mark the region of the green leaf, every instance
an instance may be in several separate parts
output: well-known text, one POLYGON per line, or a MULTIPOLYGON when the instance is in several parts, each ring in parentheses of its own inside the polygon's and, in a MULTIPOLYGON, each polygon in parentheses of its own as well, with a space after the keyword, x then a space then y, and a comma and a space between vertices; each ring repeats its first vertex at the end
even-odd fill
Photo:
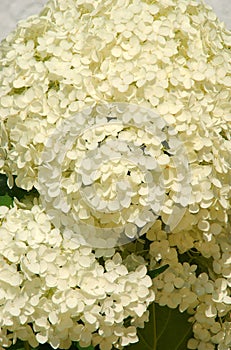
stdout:
POLYGON ((164 272, 169 266, 167 263, 166 265, 162 266, 159 268, 148 272, 148 274, 152 279, 156 277, 160 274, 164 272))
POLYGON ((8 186, 7 185, 7 179, 6 175, 2 174, 0 174, 0 196, 2 196, 6 194, 8 186))
POLYGON ((139 329, 138 334, 140 341, 137 343, 132 345, 127 348, 129 350, 164 350, 168 349, 175 350, 186 350, 188 341, 192 336, 192 325, 188 321, 189 316, 186 312, 182 313, 179 312, 178 309, 171 309, 167 307, 160 307, 158 304, 154 303, 149 307, 150 315, 150 321, 146 324, 144 329, 139 329))
POLYGON ((13 206, 13 201, 12 197, 11 197, 7 194, 3 196, 0 196, 0 206, 5 206, 9 207, 9 208, 13 206))
POLYGON ((15 344, 10 346, 9 349, 10 350, 25 350, 25 342, 21 341, 22 340, 17 340, 17 342, 15 344))

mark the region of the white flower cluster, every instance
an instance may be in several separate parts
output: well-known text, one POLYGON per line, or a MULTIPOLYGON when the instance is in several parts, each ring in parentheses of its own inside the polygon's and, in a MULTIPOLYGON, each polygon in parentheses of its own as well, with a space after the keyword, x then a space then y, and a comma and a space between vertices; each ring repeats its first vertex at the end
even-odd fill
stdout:
MULTIPOLYGON (((214 205, 215 199, 214 192, 219 196, 218 204, 223 208, 228 207, 227 196, 230 190, 229 180, 230 176, 230 145, 229 138, 230 106, 231 72, 230 55, 231 35, 218 21, 210 9, 194 0, 166 0, 153 2, 137 0, 122 2, 118 0, 98 1, 73 1, 59 0, 49 2, 41 14, 19 23, 17 30, 6 38, 2 44, 0 56, 2 68, 0 76, 0 114, 9 138, 9 143, 3 142, 4 171, 12 171, 17 177, 18 186, 29 190, 36 182, 41 153, 46 139, 63 120, 93 103, 101 101, 117 101, 133 103, 151 108, 169 124, 173 126, 187 149, 193 174, 193 190, 192 203, 207 208, 214 205)), ((174 173, 170 173, 171 178, 174 183, 174 173)), ((169 200, 169 212, 173 203, 169 200)))
POLYGON ((179 205, 184 209, 190 196, 189 174, 187 160, 181 143, 177 138, 173 129, 169 128, 165 121, 150 110, 135 105, 122 103, 112 103, 102 105, 98 104, 70 118, 61 125, 48 140, 42 155, 42 164, 39 168, 38 177, 38 188, 41 202, 57 228, 70 226, 76 233, 76 238, 82 244, 89 244, 93 247, 107 248, 125 244, 145 233, 153 224, 158 216, 165 214, 164 222, 172 227, 175 223, 170 217, 180 217, 179 205), (169 170, 170 166, 176 177, 174 183, 169 180, 169 170), (173 202, 172 208, 170 213, 168 208, 169 201, 173 202), (164 144, 168 145, 168 152, 171 156, 165 153, 164 144))
POLYGON ((209 241, 203 237, 202 231, 181 233, 181 237, 177 240, 173 233, 168 236, 162 229, 162 223, 158 220, 148 232, 146 237, 152 242, 150 246, 150 262, 152 269, 159 261, 163 264, 169 264, 169 268, 155 279, 153 286, 156 296, 156 302, 162 306, 166 305, 171 308, 179 307, 180 312, 187 311, 192 315, 189 319, 193 324, 194 338, 190 339, 188 343, 188 349, 211 350, 231 350, 231 236, 231 229, 230 224, 223 228, 209 241), (188 260, 192 262, 191 266, 188 262, 182 262, 183 255, 179 253, 183 239, 191 243, 191 249, 188 250, 188 260))
MULTIPOLYGON (((152 242, 145 258, 151 270, 160 263, 170 265, 169 269, 159 276, 153 286, 158 304, 189 311, 193 324, 194 338, 189 341, 188 348, 202 350, 231 350, 231 303, 230 296, 231 282, 230 267, 231 243, 230 239, 231 179, 231 34, 218 20, 210 8, 195 0, 85 0, 51 0, 40 14, 19 23, 17 29, 0 44, 0 172, 17 176, 16 185, 29 191, 34 186, 39 190, 38 171, 43 161, 45 142, 74 115, 103 101, 127 103, 150 109, 172 128, 175 137, 182 142, 187 154, 190 171, 191 194, 182 219, 175 228, 168 227, 168 217, 175 216, 173 208, 177 201, 175 193, 184 193, 166 143, 161 150, 164 155, 153 153, 164 168, 163 174, 167 198, 160 217, 145 236, 152 242)), ((0 301, 1 323, 0 344, 5 347, 18 338, 29 341, 32 346, 47 342, 54 347, 68 348, 73 340, 80 341, 80 345, 100 344, 101 349, 110 349, 112 345, 122 347, 137 340, 135 327, 147 320, 147 306, 153 300, 143 258, 136 258, 141 267, 129 272, 118 254, 111 258, 106 258, 102 266, 92 250, 77 244, 69 230, 54 228, 40 205, 28 210, 14 208, 3 214, 0 230, 0 301), (125 327, 125 320, 130 317, 129 327, 125 327)), ((63 172, 62 186, 71 200, 77 216, 89 220, 89 213, 73 195, 79 190, 73 170, 82 150, 94 150, 101 141, 102 133, 87 135, 91 142, 79 143, 77 148, 68 152, 60 164, 63 172)), ((131 164, 123 163, 121 167, 111 162, 100 167, 100 175, 104 180, 96 191, 106 203, 115 197, 114 172, 118 171, 119 178, 126 178, 125 168, 133 172, 131 164)), ((135 204, 145 195, 147 189, 139 181, 133 188, 131 195, 135 204), (140 191, 141 198, 136 199, 135 190, 140 191)), ((125 135, 127 140, 133 137, 135 141, 144 139, 144 148, 153 142, 139 130, 135 136, 132 129, 125 135)), ((82 177, 87 187, 91 166, 86 161, 82 177)), ((124 222, 117 211, 112 220, 115 224, 124 222)), ((54 198, 58 189, 54 186, 47 198, 54 198)), ((128 236, 136 236, 135 228, 130 224, 128 236)), ((123 211, 128 203, 128 197, 122 197, 123 211)), ((85 130, 87 116, 79 122, 85 130)), ((99 202, 90 196, 90 201, 98 208, 99 202)), ((127 260, 131 266, 136 265, 130 256, 127 260)), ((122 196, 128 190, 123 184, 122 196)), ((136 171, 132 176, 138 178, 140 174, 136 171)), ((119 203, 115 202, 112 209, 117 208, 119 203)))
POLYGON ((147 306, 154 300, 154 293, 150 288, 152 284, 151 278, 146 274, 147 270, 143 264, 132 271, 128 271, 118 252, 111 258, 105 258, 103 265, 98 262, 94 253, 89 247, 79 246, 72 239, 70 231, 61 234, 56 228, 52 228, 49 218, 38 205, 34 205, 31 210, 14 207, 8 211, 3 206, 1 210, 0 250, 0 346, 7 347, 18 338, 28 342, 32 347, 36 347, 39 343, 48 343, 54 348, 69 348, 72 341, 79 341, 80 345, 85 347, 91 344, 99 344, 102 350, 110 349, 113 345, 118 348, 137 341, 136 326, 143 326, 143 322, 148 320, 147 306), (127 325, 125 319, 130 319, 127 325))

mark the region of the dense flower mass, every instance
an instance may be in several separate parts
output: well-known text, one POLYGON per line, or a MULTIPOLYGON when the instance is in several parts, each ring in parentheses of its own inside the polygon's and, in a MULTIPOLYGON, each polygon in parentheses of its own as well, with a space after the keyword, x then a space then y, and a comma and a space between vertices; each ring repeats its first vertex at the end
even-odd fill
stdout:
POLYGON ((1 298, 0 313, 0 345, 6 347, 10 345, 12 340, 17 338, 28 341, 31 346, 35 347, 40 343, 48 342, 53 347, 69 348, 72 340, 79 341, 82 346, 88 346, 92 343, 99 344, 101 349, 109 349, 113 346, 120 347, 137 341, 136 326, 141 326, 148 317, 147 307, 154 299, 154 293, 151 289, 152 282, 144 265, 137 266, 133 271, 129 271, 122 261, 119 252, 104 260, 104 266, 98 262, 94 253, 90 248, 77 245, 73 239, 70 231, 61 233, 51 225, 48 217, 38 205, 34 205, 31 210, 14 207, 8 211, 3 206, 1 212, 0 243, 0 294, 1 298), (124 323, 126 318, 130 318, 129 324, 124 323))
POLYGON ((100 349, 121 348, 137 340, 136 328, 148 320, 147 306, 155 299, 158 304, 189 312, 195 338, 189 339, 188 348, 202 350, 231 350, 231 276, 230 272, 231 238, 231 135, 231 34, 217 18, 210 8, 196 0, 50 0, 39 16, 34 16, 19 23, 17 29, 2 42, 0 48, 0 172, 8 175, 9 186, 15 176, 17 186, 30 191, 34 187, 42 194, 37 203, 23 209, 16 206, 12 209, 1 208, 0 243, 0 346, 7 347, 18 338, 29 341, 31 346, 47 342, 54 347, 68 348, 74 340, 84 346, 100 344, 100 349), (77 242, 68 223, 70 216, 66 216, 61 225, 62 216, 51 214, 54 208, 61 208, 66 215, 71 207, 74 220, 83 220, 100 230, 126 224, 126 236, 133 239, 137 236, 137 226, 142 229, 141 252, 137 251, 134 243, 117 248, 117 252, 93 249, 77 242), (164 122, 158 133, 150 137, 149 130, 141 127, 145 122, 143 114, 133 120, 133 126, 124 123, 112 128, 110 112, 96 113, 89 123, 89 110, 112 103, 125 103, 152 111, 164 122), (54 137, 74 116, 83 134, 75 135, 75 128, 69 131, 77 138, 61 156, 58 151, 64 144, 52 143, 54 137), (185 195, 185 176, 171 151, 173 139, 179 141, 187 156, 190 190, 185 195), (145 266, 151 270, 166 263, 170 267, 154 280, 152 288, 145 266), (140 218, 140 205, 148 205, 150 194, 159 198, 151 197, 155 219, 148 220, 147 210, 140 218), (131 149, 131 141, 137 147, 129 161, 126 154, 118 161, 112 151, 131 149), (143 173, 134 164, 139 159, 142 170, 159 169, 159 176, 142 177, 143 173), (98 212, 93 211, 79 198, 80 187, 87 199, 98 212), (172 140, 160 138, 164 125, 172 140), (87 186, 96 180, 94 197, 87 186), (104 156, 99 168, 94 168, 94 162, 100 161, 99 154, 104 156), (105 140, 112 142, 109 158, 105 140), (51 185, 44 195, 41 184, 51 185), (161 191, 153 186, 156 179, 161 191), (115 181, 118 177, 121 183, 116 188, 115 181), (54 159, 60 167, 54 168, 54 159), (83 184, 79 187, 78 175, 83 184))
POLYGON ((190 196, 190 174, 183 145, 177 138, 174 130, 167 125, 164 120, 150 110, 135 105, 122 103, 99 104, 80 113, 64 122, 48 140, 42 155, 42 164, 39 168, 38 177, 38 187, 41 202, 57 228, 63 227, 74 229, 79 243, 89 245, 93 247, 107 248, 126 244, 131 240, 143 235, 153 224, 158 216, 162 216, 164 223, 172 229, 176 225, 183 215, 190 196), (173 182, 169 173, 170 167, 175 177, 173 182), (173 203, 169 211, 169 202, 173 203), (174 220, 174 215, 178 220, 174 220))
POLYGON ((215 194, 219 197, 218 204, 222 210, 227 208, 228 204, 227 198, 230 190, 230 144, 229 140, 231 71, 230 58, 231 35, 217 20, 213 12, 197 2, 180 0, 155 2, 151 4, 147 1, 58 1, 50 1, 39 17, 36 16, 20 23, 16 31, 7 37, 1 47, 1 120, 8 135, 9 143, 3 138, 4 171, 10 170, 17 176, 17 185, 30 190, 35 183, 43 145, 47 138, 61 122, 90 104, 101 101, 116 101, 129 102, 153 109, 169 124, 173 126, 187 148, 193 176, 193 193, 191 202, 203 208, 214 206, 215 194), (203 180, 199 180, 203 173, 203 180))
POLYGON ((153 286, 156 296, 156 302, 160 305, 166 305, 171 308, 179 307, 180 312, 187 310, 192 316, 189 319, 193 324, 194 339, 190 339, 188 345, 188 349, 214 349, 225 350, 229 350, 231 346, 231 321, 230 317, 231 311, 231 295, 230 291, 231 283, 230 262, 231 252, 231 229, 230 224, 209 241, 205 242, 203 235, 203 231, 197 229, 197 232, 188 231, 186 236, 183 231, 177 240, 173 233, 168 239, 167 233, 162 230, 160 221, 157 221, 147 233, 147 238, 152 242, 150 246, 150 263, 152 269, 159 260, 164 264, 169 264, 169 269, 154 280, 153 286), (185 256, 179 253, 183 240, 191 241, 192 249, 188 250, 187 255, 188 259, 184 262, 185 256), (191 266, 187 261, 192 261, 191 266))

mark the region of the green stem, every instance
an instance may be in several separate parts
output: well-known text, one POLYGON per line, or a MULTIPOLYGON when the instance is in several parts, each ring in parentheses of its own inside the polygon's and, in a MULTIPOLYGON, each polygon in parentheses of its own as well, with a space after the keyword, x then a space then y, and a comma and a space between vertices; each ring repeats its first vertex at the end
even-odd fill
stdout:
POLYGON ((30 350, 30 346, 28 342, 26 341, 22 344, 24 344, 24 349, 26 350, 30 350))

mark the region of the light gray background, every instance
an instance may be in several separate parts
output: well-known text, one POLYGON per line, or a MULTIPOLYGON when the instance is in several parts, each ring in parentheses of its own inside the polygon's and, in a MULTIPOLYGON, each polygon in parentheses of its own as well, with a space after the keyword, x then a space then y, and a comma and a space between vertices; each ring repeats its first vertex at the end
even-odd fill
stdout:
MULTIPOLYGON (((0 40, 2 40, 10 31, 14 29, 18 20, 26 18, 30 15, 38 13, 46 2, 46 0, 0 0, 0 40)), ((214 10, 220 19, 225 22, 228 28, 231 29, 231 0, 206 0, 206 3, 212 6, 214 10)))

